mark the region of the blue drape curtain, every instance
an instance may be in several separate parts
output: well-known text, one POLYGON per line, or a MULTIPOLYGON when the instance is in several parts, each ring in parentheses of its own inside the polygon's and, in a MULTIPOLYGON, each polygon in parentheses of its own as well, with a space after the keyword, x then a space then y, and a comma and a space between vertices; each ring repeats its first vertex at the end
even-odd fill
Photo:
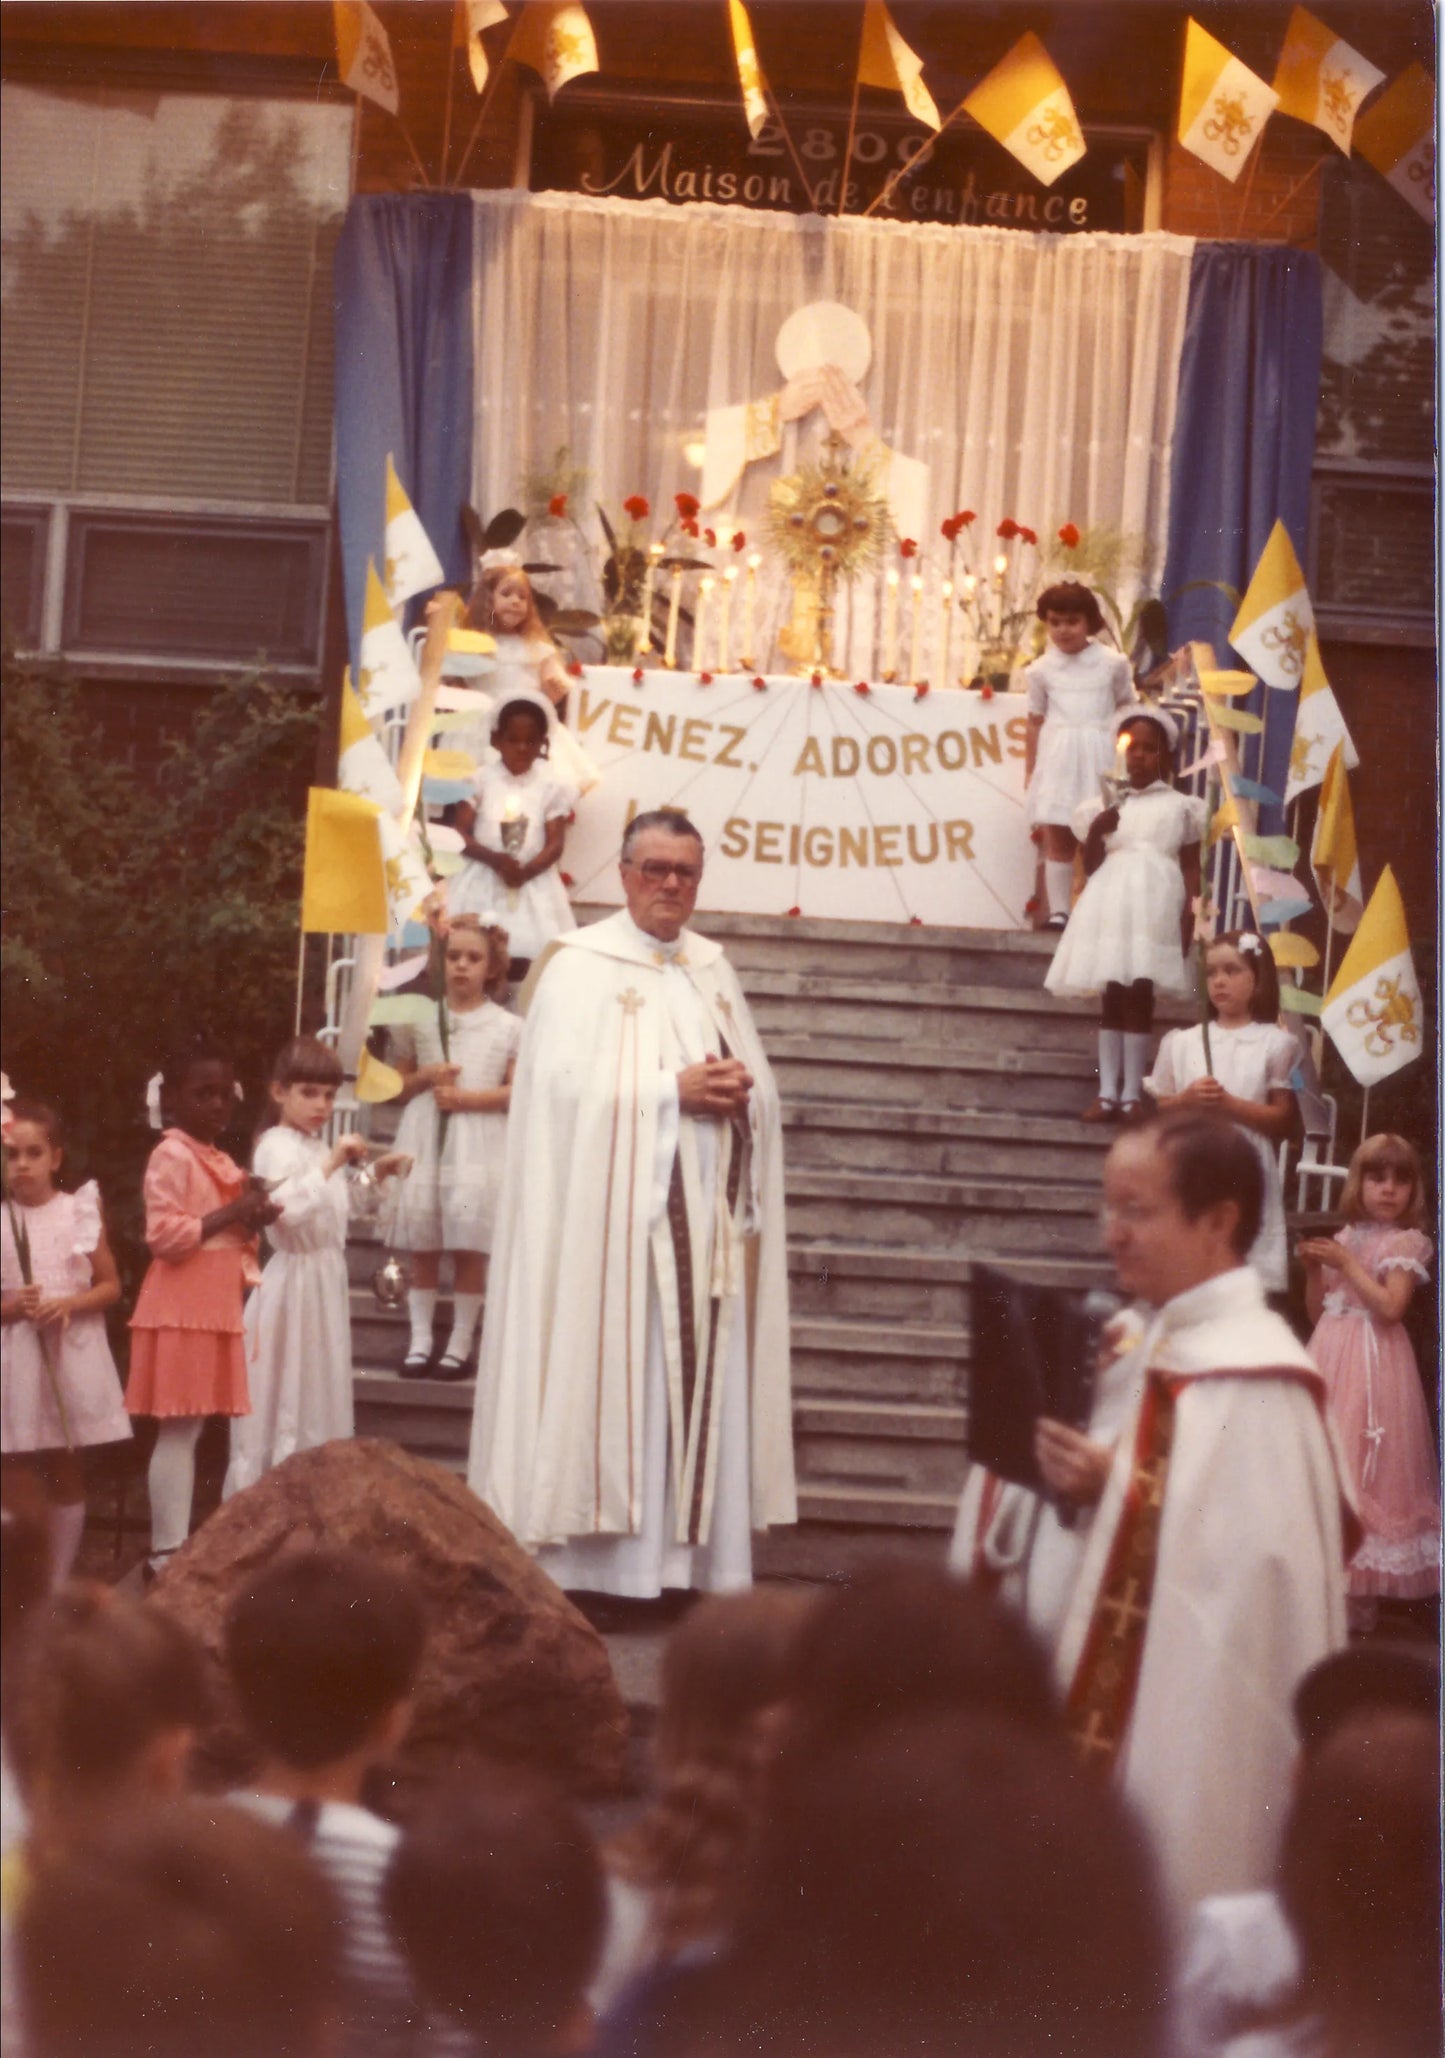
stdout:
POLYGON ((471 496, 474 387, 472 306, 473 228, 470 195, 452 193, 414 196, 361 196, 351 201, 335 258, 335 402, 338 503, 352 661, 355 665, 364 600, 367 557, 381 570, 386 457, 392 453, 400 479, 442 561, 449 582, 465 582, 471 568, 459 510, 471 496))
MULTIPOLYGON (((1169 532, 1162 591, 1168 608, 1171 644, 1207 640, 1224 666, 1234 663, 1227 636, 1238 603, 1218 585, 1243 593, 1277 518, 1283 520, 1301 564, 1305 564, 1323 335, 1321 266, 1316 255, 1281 247, 1201 242, 1194 252, 1175 426, 1169 532)), ((1262 757, 1257 742, 1246 751, 1246 767, 1276 793, 1284 791, 1295 710, 1295 696, 1272 691, 1262 757)), ((1263 810, 1260 827, 1270 833, 1283 826, 1282 809, 1263 810)), ((1262 715, 1267 689, 1260 688, 1243 706, 1262 715)))

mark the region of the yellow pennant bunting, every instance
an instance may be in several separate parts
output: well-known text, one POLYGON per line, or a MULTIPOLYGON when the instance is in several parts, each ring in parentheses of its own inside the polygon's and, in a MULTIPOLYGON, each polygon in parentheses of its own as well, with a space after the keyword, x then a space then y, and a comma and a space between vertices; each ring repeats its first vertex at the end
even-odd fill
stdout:
POLYGON ((1264 727, 1263 718, 1225 704, 1218 707, 1208 706, 1207 711, 1211 726, 1225 728, 1240 734, 1260 734, 1264 727))
POLYGON ((1277 93, 1195 21, 1188 20, 1178 128, 1179 144, 1232 182, 1237 179, 1277 102, 1277 93))
POLYGON ((399 91, 389 38, 368 0, 333 0, 333 14, 339 76, 345 85, 395 115, 399 109, 399 91))
POLYGON ((1047 187, 1086 154, 1085 140, 1067 87, 1038 37, 1029 31, 963 102, 968 114, 1047 187))
POLYGON ((1289 836, 1281 834, 1269 836, 1246 835, 1243 839, 1244 853, 1250 860, 1268 866, 1291 871, 1298 861, 1300 853, 1298 844, 1289 836))
POLYGON ((758 58, 752 28, 743 0, 729 0, 729 19, 735 59, 745 114, 751 136, 756 140, 768 118, 767 83, 758 58))
POLYGON ((1322 1009, 1321 997, 1302 988, 1286 985, 1280 989, 1280 1001, 1281 1011, 1309 1016, 1318 1016, 1322 1009))
POLYGON ((475 91, 480 95, 485 89, 489 74, 489 63, 482 40, 484 30, 508 18, 502 0, 456 0, 454 23, 454 47, 465 47, 468 55, 469 71, 475 91))
POLYGON ((1253 673, 1234 671, 1207 671, 1197 674, 1201 691, 1207 696, 1216 698, 1245 696, 1253 691, 1258 682, 1253 673))
POLYGON ((518 62, 527 64, 541 75, 550 101, 573 78, 599 70, 595 37, 584 7, 575 0, 527 0, 507 51, 518 62))
POLYGON ((922 78, 922 61, 897 31, 884 0, 865 0, 865 5, 857 72, 858 83, 900 93, 911 115, 935 131, 942 126, 936 105, 922 78))
POLYGON ((381 815, 376 804, 358 795, 333 789, 312 787, 308 793, 301 927, 305 933, 383 934, 388 926, 387 893, 379 830, 381 815))
POLYGON ((1206 849, 1211 848, 1221 837, 1239 826, 1239 815, 1236 803, 1229 798, 1216 812, 1210 823, 1206 839, 1206 849))
POLYGON ((1425 1048, 1423 1000, 1413 961, 1403 903, 1392 869, 1386 866, 1321 1008, 1321 1022, 1352 1074, 1361 1085, 1373 1085, 1421 1055, 1425 1048))
POLYGON ((1279 96, 1278 111, 1320 128, 1344 152, 1349 155, 1356 114, 1362 102, 1386 76, 1303 7, 1294 7, 1272 85, 1279 96))
POLYGON ((394 1068, 374 1056, 363 1046, 355 1086, 356 1100, 366 1104, 381 1104, 396 1098, 402 1091, 405 1083, 402 1074, 394 1068))
POLYGON ((1340 747, 1345 767, 1353 770, 1360 761, 1322 664, 1317 637, 1312 631, 1307 643, 1305 665, 1299 693, 1285 795, 1286 806, 1292 803, 1300 794, 1320 784, 1334 749, 1340 747))
POLYGON ((1364 900, 1352 806, 1342 745, 1332 751, 1321 788, 1315 830, 1311 848, 1311 864, 1323 904, 1334 927, 1346 933, 1354 933, 1363 914, 1364 900))
POLYGON ((1300 685, 1304 670, 1308 639, 1314 627, 1313 611, 1304 576, 1283 520, 1276 520, 1229 632, 1230 642, 1268 687, 1292 691, 1300 685))
POLYGON ((467 751, 454 748, 435 748, 426 750, 423 763, 424 776, 437 779, 452 780, 472 779, 478 770, 476 758, 467 751))
POLYGON ((1311 968, 1319 962, 1320 954, 1316 946, 1306 938, 1287 930, 1280 930, 1270 935, 1268 940, 1276 965, 1281 968, 1311 968))
POLYGON ((1435 215, 1435 96, 1432 80, 1418 61, 1407 66, 1354 125, 1354 151, 1372 165, 1424 220, 1434 223, 1435 215))

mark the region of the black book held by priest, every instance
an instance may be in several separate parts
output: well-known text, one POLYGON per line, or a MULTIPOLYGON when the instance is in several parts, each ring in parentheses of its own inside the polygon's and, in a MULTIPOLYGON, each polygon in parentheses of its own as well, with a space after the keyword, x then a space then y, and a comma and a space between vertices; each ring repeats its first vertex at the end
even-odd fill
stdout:
POLYGON ((970 1457, 1003 1479, 1048 1492, 1034 1458, 1034 1426, 1043 1415, 1083 1429, 1091 1414, 1101 1325, 1120 1305, 1111 1295, 1038 1285, 979 1263, 972 1264, 972 1351, 967 1444, 970 1457))

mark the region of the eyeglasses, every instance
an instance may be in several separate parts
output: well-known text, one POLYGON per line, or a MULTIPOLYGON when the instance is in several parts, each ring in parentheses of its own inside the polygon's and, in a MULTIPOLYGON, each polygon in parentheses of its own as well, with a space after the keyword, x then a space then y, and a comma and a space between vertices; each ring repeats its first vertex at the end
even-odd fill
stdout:
POLYGON ((701 864, 673 863, 656 859, 650 859, 631 865, 649 884, 661 885, 674 876, 682 886, 693 886, 699 882, 702 874, 701 864))

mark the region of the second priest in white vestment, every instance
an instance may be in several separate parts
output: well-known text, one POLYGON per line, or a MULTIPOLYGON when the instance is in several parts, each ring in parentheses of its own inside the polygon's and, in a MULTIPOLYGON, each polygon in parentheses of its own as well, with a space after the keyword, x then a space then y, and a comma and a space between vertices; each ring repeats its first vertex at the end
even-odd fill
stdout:
POLYGON ((628 909, 558 940, 535 967, 514 1087, 483 1338, 468 1481, 563 1587, 647 1598, 667 1588, 730 1589, 751 1581, 751 1530, 795 1521, 781 1131, 777 1093, 745 1001, 720 946, 686 929, 701 872, 702 844, 683 816, 639 816, 624 843, 622 874, 628 909))

